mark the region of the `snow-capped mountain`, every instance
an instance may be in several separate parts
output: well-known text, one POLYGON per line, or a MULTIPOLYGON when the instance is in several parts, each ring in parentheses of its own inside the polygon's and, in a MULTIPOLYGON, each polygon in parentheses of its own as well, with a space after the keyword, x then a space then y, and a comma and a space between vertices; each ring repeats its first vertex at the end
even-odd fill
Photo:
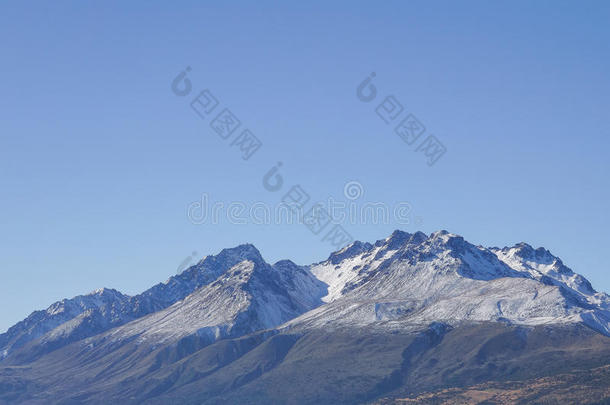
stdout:
POLYGON ((413 234, 395 231, 390 237, 372 244, 355 243, 331 255, 327 261, 311 266, 310 271, 327 285, 329 294, 322 299, 328 303, 290 322, 289 327, 320 327, 373 326, 393 329, 415 327, 435 322, 454 324, 466 321, 490 321, 521 325, 537 325, 581 322, 602 333, 610 335, 610 300, 607 294, 596 292, 585 278, 573 272, 545 249, 536 250, 523 243, 511 248, 497 249, 471 245, 460 236, 442 231, 427 236, 420 232, 413 234))
POLYGON ((219 275, 214 281, 206 285, 169 307, 115 329, 108 333, 112 339, 122 340, 137 336, 139 342, 151 342, 156 345, 175 341, 187 336, 196 335, 212 342, 221 338, 241 336, 259 330, 270 329, 290 320, 320 305, 322 296, 326 294, 326 286, 305 269, 289 261, 281 261, 272 266, 264 262, 258 253, 252 247, 252 255, 219 275))
MULTIPOLYGON (((115 290, 103 288, 86 295, 60 301, 53 304, 46 310, 33 312, 29 317, 10 328, 6 333, 0 335, 0 359, 27 345, 20 353, 21 359, 31 359, 47 351, 56 349, 72 342, 98 334, 142 317, 162 310, 185 298, 198 289, 214 281, 221 275, 236 265, 247 260, 264 266, 264 261, 254 246, 246 244, 229 249, 225 249, 215 256, 208 256, 178 275, 173 276, 138 295, 132 297, 124 295, 115 290)), ((294 283, 299 282, 299 277, 294 277, 294 283)))
POLYGON ((276 327, 293 328, 368 326, 395 329, 407 329, 434 322, 453 324, 466 321, 491 321, 522 325, 556 324, 581 322, 604 334, 610 334, 610 299, 607 294, 596 292, 588 281, 565 266, 559 259, 543 248, 535 249, 524 243, 500 249, 472 245, 457 235, 442 231, 430 234, 395 231, 392 235, 373 244, 358 241, 331 255, 326 261, 308 266, 298 266, 287 260, 269 266, 254 246, 244 245, 221 251, 217 256, 208 256, 192 267, 136 296, 128 297, 113 289, 100 289, 90 294, 55 303, 45 311, 37 311, 0 336, 0 358, 28 344, 25 359, 107 331, 115 338, 124 339, 135 336, 144 341, 171 341, 190 335, 208 336, 210 341, 276 327))
POLYGON ((130 298, 113 289, 102 288, 89 294, 56 302, 43 311, 36 311, 22 321, 13 326, 5 333, 0 336, 0 358, 6 357, 10 352, 23 346, 32 341, 48 334, 49 339, 54 334, 62 334, 69 330, 76 330, 87 318, 91 319, 95 318, 99 324, 109 324, 118 323, 123 316, 120 308, 126 306, 130 298))
POLYGON ((543 248, 534 249, 526 243, 519 243, 513 247, 500 249, 498 247, 489 249, 496 254, 498 258, 511 267, 520 271, 528 274, 533 278, 546 284, 550 284, 558 286, 575 293, 581 299, 593 305, 598 305, 604 308, 608 308, 609 298, 607 294, 596 292, 588 280, 581 275, 575 273, 570 269, 564 265, 560 259, 554 256, 547 250, 543 248))
POLYGON ((501 249, 475 246, 459 236, 441 230, 430 235, 397 231, 376 243, 356 242, 330 255, 326 261, 302 267, 286 259, 269 265, 253 245, 241 245, 202 259, 199 263, 132 298, 107 288, 53 304, 46 311, 37 311, 0 336, 0 402, 55 403, 250 403, 362 403, 398 389, 419 390, 455 384, 473 384, 493 378, 537 377, 582 367, 598 367, 610 363, 610 299, 607 294, 595 291, 585 278, 573 272, 547 250, 522 243, 501 249))

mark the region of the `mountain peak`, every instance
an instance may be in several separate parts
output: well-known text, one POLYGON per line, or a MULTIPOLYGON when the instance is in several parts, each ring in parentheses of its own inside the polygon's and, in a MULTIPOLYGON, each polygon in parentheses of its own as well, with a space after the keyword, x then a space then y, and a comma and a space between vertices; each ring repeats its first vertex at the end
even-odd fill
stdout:
POLYGON ((385 240, 389 250, 393 250, 402 246, 409 240, 412 235, 406 232, 400 230, 396 230, 385 240))
POLYGON ((232 248, 223 249, 217 256, 217 258, 225 259, 230 257, 245 260, 250 260, 254 262, 264 261, 258 249, 253 245, 248 243, 246 244, 242 244, 232 248))
POLYGON ((221 251, 221 255, 223 251, 224 252, 228 252, 249 255, 253 254, 256 255, 260 255, 260 253, 256 247, 252 244, 248 243, 244 243, 236 246, 232 248, 226 248, 221 251))
POLYGON ((446 230, 440 230, 430 234, 430 239, 436 239, 440 240, 447 241, 452 238, 456 237, 461 238, 459 235, 451 233, 446 230))
POLYGON ((520 258, 527 261, 531 261, 543 264, 551 264, 556 262, 560 265, 562 265, 561 260, 553 255, 550 251, 542 247, 537 248, 533 248, 530 244, 524 242, 520 242, 511 247, 504 247, 501 251, 505 253, 509 253, 510 252, 520 258))
POLYGON ((347 258, 352 257, 369 250, 374 246, 367 242, 356 241, 351 244, 338 251, 331 253, 327 261, 329 261, 333 264, 337 264, 347 258))
POLYGON ((273 264, 273 267, 280 268, 290 268, 299 267, 298 265, 291 260, 287 259, 282 259, 284 260, 280 260, 273 264))
POLYGON ((390 239, 403 238, 407 238, 411 235, 410 234, 404 231, 397 229, 392 232, 392 234, 387 238, 390 239))
POLYGON ((111 288, 103 287, 95 290, 88 294, 86 295, 90 296, 94 296, 105 297, 114 298, 118 297, 120 298, 127 297, 119 291, 115 289, 111 288))

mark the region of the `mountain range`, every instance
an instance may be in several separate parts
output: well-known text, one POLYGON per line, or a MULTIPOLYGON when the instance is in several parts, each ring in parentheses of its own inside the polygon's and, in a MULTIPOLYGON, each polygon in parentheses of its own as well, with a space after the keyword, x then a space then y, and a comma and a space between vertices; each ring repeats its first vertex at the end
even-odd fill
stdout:
MULTIPOLYGON (((432 393, 472 387, 495 387, 499 384, 533 384, 555 378, 565 381, 595 369, 599 376, 610 362, 610 298, 544 248, 536 249, 525 243, 503 248, 475 246, 457 235, 442 230, 431 234, 396 231, 387 238, 371 243, 358 241, 330 255, 326 261, 300 267, 288 259, 269 265, 253 245, 241 245, 204 258, 193 266, 136 296, 129 296, 107 288, 52 304, 49 308, 35 312, 0 336, 0 403, 50 404, 96 403, 197 404, 246 403, 261 404, 320 404, 391 403, 407 398, 433 398, 432 393)), ((598 391, 588 400, 586 388, 580 403, 599 403, 610 393, 598 391)), ((513 396, 510 401, 489 403, 520 403, 513 396)))

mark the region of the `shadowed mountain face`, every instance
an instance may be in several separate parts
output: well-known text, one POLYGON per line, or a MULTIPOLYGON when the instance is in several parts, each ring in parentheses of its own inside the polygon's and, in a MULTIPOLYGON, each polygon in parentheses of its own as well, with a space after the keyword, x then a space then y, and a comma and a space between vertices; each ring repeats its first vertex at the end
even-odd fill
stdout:
POLYGON ((301 267, 286 259, 270 266, 252 245, 242 245, 207 257, 184 272, 132 298, 109 288, 53 304, 45 311, 36 311, 0 337, 0 402, 13 403, 239 403, 364 403, 455 387, 463 388, 496 381, 524 381, 610 365, 610 299, 544 249, 535 249, 523 243, 506 249, 476 247, 457 235, 442 231, 429 235, 397 231, 387 238, 373 243, 357 242, 329 256, 328 261, 301 267))

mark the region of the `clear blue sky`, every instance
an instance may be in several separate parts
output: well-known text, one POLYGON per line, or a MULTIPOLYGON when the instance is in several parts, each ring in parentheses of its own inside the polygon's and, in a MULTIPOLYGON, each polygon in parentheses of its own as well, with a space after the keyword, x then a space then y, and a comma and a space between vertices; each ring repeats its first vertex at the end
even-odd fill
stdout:
POLYGON ((280 160, 286 181, 303 185, 314 199, 341 198, 346 181, 359 180, 369 201, 409 201, 421 224, 345 225, 356 239, 371 241, 387 236, 393 229, 433 231, 445 228, 476 244, 504 246, 523 241, 548 248, 600 290, 610 291, 608 252, 610 217, 608 210, 609 185, 610 5, 606 2, 529 1, 525 2, 290 2, 209 3, 125 2, 86 3, 75 2, 4 2, 0 7, 2 63, 0 110, 0 180, 3 188, 0 203, 0 330, 63 297, 71 297, 106 285, 132 295, 174 274, 177 266, 194 250, 201 256, 244 242, 254 243, 269 262, 289 257, 302 265, 326 258, 331 248, 301 225, 192 225, 185 216, 188 204, 207 193, 213 200, 276 203, 279 197, 260 186, 263 173, 280 160), (247 163, 189 109, 189 99, 172 94, 169 83, 188 65, 194 92, 208 87, 265 145, 247 163), (447 153, 432 168, 374 114, 374 105, 358 101, 354 88, 373 70, 380 98, 391 93, 447 146, 447 153))

